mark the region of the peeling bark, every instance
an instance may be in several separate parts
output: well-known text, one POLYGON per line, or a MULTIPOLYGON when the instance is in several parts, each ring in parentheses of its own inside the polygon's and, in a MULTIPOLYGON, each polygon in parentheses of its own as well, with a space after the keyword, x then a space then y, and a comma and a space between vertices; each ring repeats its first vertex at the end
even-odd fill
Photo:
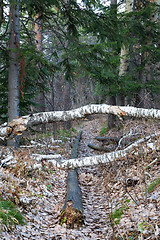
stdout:
MULTIPOLYGON (((157 140, 155 141, 149 142, 151 139, 160 136, 160 131, 156 133, 148 136, 138 140, 129 146, 122 150, 118 150, 113 152, 106 153, 101 155, 97 155, 89 157, 77 158, 76 157, 72 159, 66 160, 68 159, 64 160, 58 159, 60 158, 57 154, 56 157, 51 158, 46 155, 42 155, 40 158, 40 155, 36 156, 34 154, 30 156, 35 159, 40 161, 45 158, 46 160, 49 159, 50 163, 51 161, 54 166, 61 168, 75 168, 87 166, 91 166, 111 162, 117 160, 119 160, 124 157, 131 153, 136 155, 140 154, 138 147, 142 144, 146 143, 143 147, 145 152, 150 152, 154 150, 160 150, 160 146, 158 141, 157 140)), ((13 154, 8 148, 7 150, 7 154, 5 154, 4 159, 1 159, 0 166, 4 165, 5 166, 7 161, 7 165, 11 165, 10 161, 14 162, 14 164, 16 160, 13 156, 13 154)))
POLYGON ((29 127, 34 126, 39 124, 56 122, 59 121, 66 121, 78 119, 86 117, 87 115, 96 114, 106 114, 110 113, 115 115, 119 117, 122 122, 122 116, 127 116, 141 118, 147 118, 160 119, 160 110, 156 109, 148 109, 138 108, 126 106, 114 106, 103 104, 98 105, 94 104, 90 104, 92 105, 87 105, 79 108, 67 111, 59 111, 47 112, 37 113, 30 115, 24 116, 20 118, 15 119, 9 123, 5 123, 0 126, 0 138, 3 140, 8 137, 12 138, 13 134, 20 135, 21 135, 23 131, 27 129, 29 127))
POLYGON ((107 163, 120 159, 127 156, 129 153, 136 154, 136 155, 139 154, 137 147, 139 147, 140 144, 146 143, 145 147, 145 151, 152 151, 156 149, 158 149, 159 151, 160 148, 157 143, 157 142, 153 142, 149 143, 148 142, 150 139, 155 137, 160 136, 160 132, 159 132, 155 134, 153 134, 138 140, 126 148, 122 150, 119 150, 114 152, 106 153, 102 155, 97 155, 89 157, 80 158, 65 160, 57 161, 52 162, 58 167, 67 168, 65 167, 71 168, 80 167, 89 166, 107 163))

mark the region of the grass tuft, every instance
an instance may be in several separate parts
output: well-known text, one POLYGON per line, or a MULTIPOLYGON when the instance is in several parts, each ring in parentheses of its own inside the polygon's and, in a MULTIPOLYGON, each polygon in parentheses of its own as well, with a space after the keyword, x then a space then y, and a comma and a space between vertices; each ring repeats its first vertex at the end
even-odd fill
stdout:
POLYGON ((150 184, 147 189, 147 192, 150 193, 153 191, 154 191, 155 188, 159 186, 160 182, 160 178, 157 179, 150 184))

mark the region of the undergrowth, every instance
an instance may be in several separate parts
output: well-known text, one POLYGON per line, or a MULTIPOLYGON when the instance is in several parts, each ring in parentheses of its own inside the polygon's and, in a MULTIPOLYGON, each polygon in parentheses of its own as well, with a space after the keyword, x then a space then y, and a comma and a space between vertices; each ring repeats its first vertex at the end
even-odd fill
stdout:
POLYGON ((107 125, 108 124, 104 124, 100 131, 99 135, 101 136, 106 134, 108 130, 107 125))
POLYGON ((4 225, 8 228, 6 229, 10 229, 14 226, 18 225, 18 224, 22 225, 26 224, 26 223, 25 219, 17 208, 15 204, 14 203, 10 201, 6 201, 1 199, 0 202, 0 226, 1 230, 3 229, 4 225))
POLYGON ((150 193, 155 190, 155 188, 159 186, 160 184, 160 178, 157 179, 150 184, 147 189, 147 192, 150 193))
POLYGON ((120 224, 118 223, 120 222, 122 215, 125 213, 123 212, 129 208, 125 205, 122 206, 114 210, 110 215, 111 221, 116 224, 120 224))

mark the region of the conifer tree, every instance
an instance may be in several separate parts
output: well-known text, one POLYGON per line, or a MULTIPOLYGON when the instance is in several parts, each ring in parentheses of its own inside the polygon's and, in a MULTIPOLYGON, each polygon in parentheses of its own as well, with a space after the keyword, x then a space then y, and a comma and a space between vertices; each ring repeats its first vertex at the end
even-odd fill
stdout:
MULTIPOLYGON (((10 122, 14 119, 19 116, 19 69, 18 54, 20 38, 20 34, 19 15, 19 0, 15 0, 14 2, 10 2, 10 16, 9 23, 10 27, 9 38, 9 62, 8 81, 8 122, 10 122)), ((15 143, 12 141, 8 141, 8 145, 17 145, 18 143, 13 144, 15 143)))

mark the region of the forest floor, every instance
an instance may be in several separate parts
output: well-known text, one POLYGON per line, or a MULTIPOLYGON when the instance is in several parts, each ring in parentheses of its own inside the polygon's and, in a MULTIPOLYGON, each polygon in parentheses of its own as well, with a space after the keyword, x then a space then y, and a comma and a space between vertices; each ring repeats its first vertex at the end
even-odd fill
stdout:
MULTIPOLYGON (((137 134, 142 137, 158 131, 160 124, 158 121, 148 120, 136 120, 130 119, 124 121, 123 126, 107 131, 105 126, 106 116, 94 116, 89 120, 85 119, 73 123, 73 128, 71 139, 67 134, 61 131, 57 142, 51 134, 36 134, 33 136, 28 135, 28 147, 24 146, 13 152, 17 160, 15 165, 0 169, 0 186, 1 196, 5 199, 11 199, 18 205, 26 220, 27 224, 23 226, 19 225, 9 230, 1 224, 1 228, 0 239, 7 240, 27 240, 29 239, 52 240, 56 239, 67 240, 99 240, 103 239, 110 240, 116 240, 159 239, 160 237, 160 152, 157 151, 145 152, 145 146, 141 144, 141 153, 137 155, 130 154, 125 158, 111 162, 107 164, 82 168, 78 170, 79 176, 79 181, 82 192, 82 198, 85 218, 83 227, 71 229, 67 228, 65 223, 60 224, 59 218, 65 199, 67 170, 55 168, 49 160, 43 160, 41 164, 37 163, 29 156, 34 153, 39 154, 60 154, 62 158, 69 159, 71 152, 73 141, 79 130, 83 130, 82 137, 79 148, 79 157, 103 154, 103 152, 98 152, 88 147, 89 142, 98 145, 102 144, 95 139, 100 133, 104 136, 121 136, 132 134, 137 134)), ((115 151, 117 147, 116 143, 109 146, 115 151)), ((160 139, 156 140, 160 145, 160 139)))

